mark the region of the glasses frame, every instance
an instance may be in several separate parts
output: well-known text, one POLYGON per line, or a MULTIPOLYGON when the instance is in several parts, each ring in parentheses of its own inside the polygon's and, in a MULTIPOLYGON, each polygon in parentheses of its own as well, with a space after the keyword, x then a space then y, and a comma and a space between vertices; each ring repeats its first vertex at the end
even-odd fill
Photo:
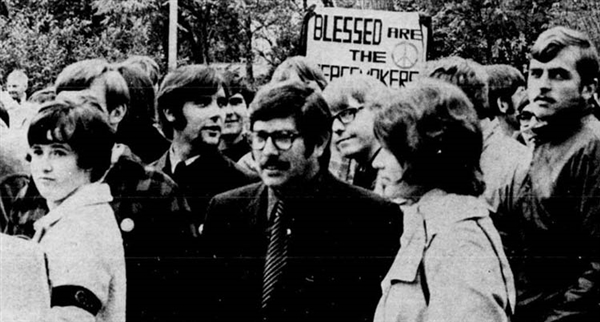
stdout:
POLYGON ((363 109, 366 107, 362 105, 357 107, 352 107, 350 106, 340 111, 333 116, 333 120, 334 120, 338 119, 342 124, 347 125, 354 121, 356 119, 356 115, 363 109))
POLYGON ((281 132, 250 132, 249 138, 249 142, 252 149, 262 151, 270 138, 273 144, 278 151, 286 151, 291 149, 295 140, 302 136, 298 132, 291 132, 283 131, 281 132), (283 142, 280 140, 289 140, 289 142, 283 142), (262 139, 263 141, 259 142, 255 140, 262 139))

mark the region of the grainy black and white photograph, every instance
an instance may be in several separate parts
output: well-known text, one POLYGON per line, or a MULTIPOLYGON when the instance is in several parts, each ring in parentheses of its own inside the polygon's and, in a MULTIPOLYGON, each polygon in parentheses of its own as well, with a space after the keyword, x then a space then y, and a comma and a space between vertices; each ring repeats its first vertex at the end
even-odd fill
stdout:
POLYGON ((0 322, 600 322, 600 0, 0 0, 0 322))

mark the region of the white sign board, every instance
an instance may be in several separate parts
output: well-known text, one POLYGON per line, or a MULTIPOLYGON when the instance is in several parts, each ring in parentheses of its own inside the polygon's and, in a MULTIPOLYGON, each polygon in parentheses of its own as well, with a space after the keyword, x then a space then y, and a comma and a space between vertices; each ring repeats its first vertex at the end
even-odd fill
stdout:
POLYGON ((428 29, 420 24, 418 13, 380 11, 332 8, 318 8, 310 19, 307 30, 307 49, 306 56, 318 64, 329 81, 344 75, 360 73, 371 75, 378 78, 388 86, 395 88, 404 86, 406 82, 412 81, 418 73, 421 63, 425 61, 427 49, 428 29))

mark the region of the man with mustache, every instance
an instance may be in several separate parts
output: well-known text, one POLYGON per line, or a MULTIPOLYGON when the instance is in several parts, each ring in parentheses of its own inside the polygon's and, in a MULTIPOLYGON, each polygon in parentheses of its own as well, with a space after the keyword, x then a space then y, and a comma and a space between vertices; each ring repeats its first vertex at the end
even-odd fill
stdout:
POLYGON ((600 122, 591 114, 590 101, 596 89, 599 65, 597 51, 586 34, 563 27, 555 27, 542 33, 533 45, 528 76, 528 93, 531 104, 528 108, 538 121, 532 127, 535 135, 533 158, 522 188, 511 212, 500 213, 495 222, 500 231, 504 233, 503 240, 515 277, 517 292, 517 305, 513 321, 600 321, 600 122))
POLYGON ((189 65, 180 67, 166 75, 159 89, 157 101, 162 129, 166 136, 172 140, 169 150, 152 165, 170 175, 183 191, 193 213, 196 228, 199 233, 209 199, 218 193, 245 185, 253 179, 231 160, 225 157, 219 152, 218 147, 223 129, 223 109, 228 103, 228 90, 222 77, 215 69, 200 65, 189 65))
POLYGON ((331 116, 327 104, 319 92, 309 85, 297 81, 268 85, 259 91, 250 108, 251 145, 261 182, 221 194, 213 198, 208 208, 203 235, 208 253, 205 274, 207 280, 202 290, 206 307, 203 311, 208 321, 371 321, 381 291, 379 282, 388 269, 399 246, 399 239, 402 229, 402 216, 398 207, 384 200, 367 190, 349 185, 334 178, 328 171, 331 116))

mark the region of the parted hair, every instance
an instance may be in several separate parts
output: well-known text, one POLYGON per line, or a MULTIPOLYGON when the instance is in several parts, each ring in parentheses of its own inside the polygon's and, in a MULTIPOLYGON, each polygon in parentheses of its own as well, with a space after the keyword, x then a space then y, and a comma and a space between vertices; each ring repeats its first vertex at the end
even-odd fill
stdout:
POLYGON ((228 89, 222 76, 218 71, 210 67, 199 65, 188 65, 179 67, 166 75, 160 86, 157 97, 157 105, 159 112, 159 118, 163 131, 168 138, 172 138, 174 129, 180 130, 184 128, 187 124, 182 110, 186 102, 203 103, 206 98, 211 96, 218 92, 220 88, 224 89, 227 96, 229 95, 228 89), (175 121, 171 123, 166 119, 165 112, 167 109, 175 116, 175 121))
POLYGON ((91 170, 91 181, 98 181, 110 166, 112 149, 115 142, 115 134, 108 123, 100 105, 92 95, 77 97, 65 97, 44 104, 31 122, 27 135, 28 141, 30 146, 37 144, 67 143, 77 155, 77 163, 80 168, 91 170))
POLYGON ((408 185, 419 186, 430 189, 438 188, 450 193, 478 196, 484 191, 485 186, 479 164, 483 143, 482 134, 476 112, 468 98, 457 86, 435 79, 423 78, 394 93, 389 103, 375 116, 374 129, 375 135, 385 148, 389 150, 403 167, 404 172, 402 180, 408 185))
POLYGON ((553 59, 565 48, 570 47, 574 47, 578 49, 578 56, 576 59, 576 69, 579 74, 583 85, 589 84, 597 78, 599 69, 598 54, 597 50, 587 35, 581 32, 561 26, 557 26, 542 32, 538 37, 532 48, 531 55, 532 58, 545 64, 553 59))

